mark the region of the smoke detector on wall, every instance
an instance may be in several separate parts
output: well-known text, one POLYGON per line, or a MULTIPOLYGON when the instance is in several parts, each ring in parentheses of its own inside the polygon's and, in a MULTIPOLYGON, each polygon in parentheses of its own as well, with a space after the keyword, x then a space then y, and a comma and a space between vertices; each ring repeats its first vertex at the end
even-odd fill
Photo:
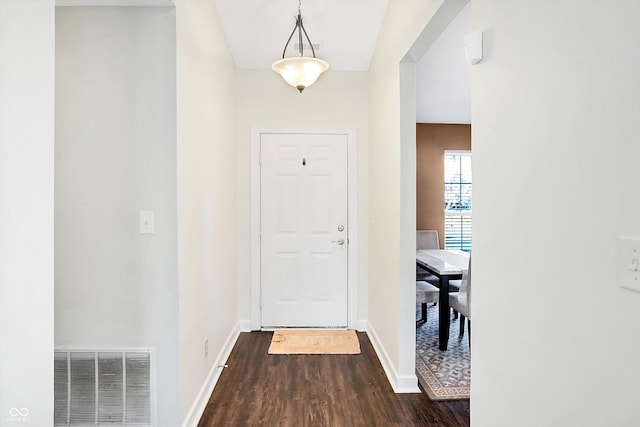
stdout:
POLYGON ((482 61, 483 57, 483 33, 479 31, 476 31, 465 34, 464 39, 464 44, 466 57, 467 61, 470 65, 474 65, 482 61))

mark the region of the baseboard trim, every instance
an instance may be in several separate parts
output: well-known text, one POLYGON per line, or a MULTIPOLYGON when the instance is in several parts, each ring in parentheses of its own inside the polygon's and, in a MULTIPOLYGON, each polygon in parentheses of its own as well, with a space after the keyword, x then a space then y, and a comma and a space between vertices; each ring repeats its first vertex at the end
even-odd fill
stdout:
POLYGON ((198 424, 203 414, 210 397, 223 369, 220 366, 225 364, 238 338, 241 331, 241 326, 239 321, 231 331, 221 350, 215 360, 210 371, 201 388, 183 422, 181 427, 197 427, 198 424))
POLYGON ((413 374, 409 375, 399 375, 397 378, 397 386, 395 392, 399 394, 408 393, 422 393, 421 389, 418 386, 418 380, 417 375, 413 374))
POLYGON ((366 320, 361 319, 357 321, 357 330, 360 332, 366 332, 367 330, 368 325, 368 321, 366 320))
POLYGON ((367 334, 369 338, 381 364, 389 382, 395 393, 396 391, 396 382, 397 374, 391 360, 386 352, 379 339, 374 327, 368 322, 367 330, 367 334))
POLYGON ((375 329, 369 322, 366 330, 367 334, 378 357, 389 382, 393 389, 394 393, 420 393, 417 377, 415 373, 411 375, 398 375, 398 374, 385 349, 375 331, 375 329))
POLYGON ((239 323, 238 322, 240 332, 251 332, 252 330, 251 324, 251 320, 240 320, 239 323))

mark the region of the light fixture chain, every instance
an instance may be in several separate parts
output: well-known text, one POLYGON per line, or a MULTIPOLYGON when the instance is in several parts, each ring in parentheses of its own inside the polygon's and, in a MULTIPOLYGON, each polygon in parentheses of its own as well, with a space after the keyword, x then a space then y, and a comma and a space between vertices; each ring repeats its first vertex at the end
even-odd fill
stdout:
MULTIPOLYGON (((304 48, 303 43, 302 33, 301 29, 305 29, 302 23, 302 18, 300 14, 299 13, 297 20, 298 30, 299 56, 302 57, 304 56, 304 51, 303 53, 304 48)), ((305 34, 306 36, 306 32, 305 30, 305 34)))
POLYGON ((296 23, 298 30, 298 36, 299 42, 298 40, 299 48, 299 56, 302 57, 304 56, 304 51, 303 42, 301 28, 303 29, 304 28, 302 23, 301 10, 301 0, 299 0, 298 11, 298 15, 296 23))

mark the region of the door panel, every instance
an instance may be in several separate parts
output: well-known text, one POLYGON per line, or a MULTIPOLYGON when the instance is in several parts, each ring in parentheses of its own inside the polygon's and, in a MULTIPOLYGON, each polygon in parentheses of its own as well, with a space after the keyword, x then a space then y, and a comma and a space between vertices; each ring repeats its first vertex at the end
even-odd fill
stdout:
POLYGON ((347 324, 347 136, 316 134, 261 134, 261 261, 262 327, 341 327, 347 324), (338 239, 343 239, 344 244, 339 244, 338 239))

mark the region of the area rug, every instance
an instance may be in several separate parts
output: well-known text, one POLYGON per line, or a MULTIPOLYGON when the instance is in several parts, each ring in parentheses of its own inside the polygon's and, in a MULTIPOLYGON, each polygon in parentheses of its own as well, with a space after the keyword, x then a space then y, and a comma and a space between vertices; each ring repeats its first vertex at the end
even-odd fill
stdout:
MULTIPOLYGON (((451 320, 450 336, 447 351, 440 351, 438 343, 438 306, 428 306, 428 322, 416 326, 416 373, 420 384, 432 400, 468 399, 470 395, 471 372, 470 365, 470 354, 466 327, 464 337, 459 340, 459 319, 451 320)), ((416 318, 420 318, 420 303, 416 307, 416 318)))
POLYGON ((310 330, 285 329, 274 331, 268 354, 360 354, 360 345, 355 331, 351 330, 314 329, 310 330))

